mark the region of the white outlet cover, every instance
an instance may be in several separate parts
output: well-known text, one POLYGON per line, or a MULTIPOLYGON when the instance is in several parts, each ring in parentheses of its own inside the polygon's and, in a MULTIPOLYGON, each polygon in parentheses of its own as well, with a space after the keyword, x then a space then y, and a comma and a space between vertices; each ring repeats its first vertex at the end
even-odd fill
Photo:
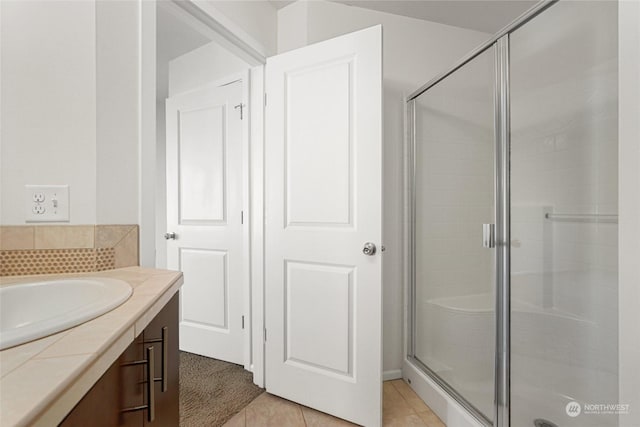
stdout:
POLYGON ((69 185, 25 185, 25 220, 30 223, 39 222, 69 222, 69 185), (42 195, 44 198, 40 203, 38 200, 42 199, 42 195))

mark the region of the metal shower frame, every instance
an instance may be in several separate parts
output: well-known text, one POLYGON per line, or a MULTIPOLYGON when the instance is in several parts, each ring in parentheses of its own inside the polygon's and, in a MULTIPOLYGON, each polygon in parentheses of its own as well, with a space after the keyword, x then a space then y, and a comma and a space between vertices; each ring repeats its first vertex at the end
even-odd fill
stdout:
POLYGON ((426 374, 481 423, 487 426, 510 427, 510 247, 510 161, 509 54, 509 35, 559 0, 541 0, 511 23, 505 27, 446 71, 437 76, 411 94, 406 98, 407 110, 407 125, 409 129, 409 192, 410 196, 409 213, 409 299, 407 356, 409 360, 426 374), (495 89, 494 102, 495 156, 495 228, 496 232, 495 283, 496 292, 495 379, 494 422, 488 419, 459 393, 427 366, 415 357, 415 323, 416 319, 415 258, 415 183, 416 157, 415 100, 420 96, 477 57, 490 49, 495 49, 495 89))

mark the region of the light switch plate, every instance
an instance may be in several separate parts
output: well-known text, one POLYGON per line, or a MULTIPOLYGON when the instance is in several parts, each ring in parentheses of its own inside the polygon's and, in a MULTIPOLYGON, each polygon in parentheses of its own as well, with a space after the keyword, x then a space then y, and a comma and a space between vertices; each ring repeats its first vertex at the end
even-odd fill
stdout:
POLYGON ((25 185, 25 206, 26 222, 69 222, 69 185, 25 185))

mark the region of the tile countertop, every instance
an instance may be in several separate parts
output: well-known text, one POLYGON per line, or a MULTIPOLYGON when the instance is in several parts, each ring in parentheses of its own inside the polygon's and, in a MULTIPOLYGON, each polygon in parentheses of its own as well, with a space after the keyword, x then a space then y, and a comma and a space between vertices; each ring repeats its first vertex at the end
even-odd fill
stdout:
POLYGON ((70 277, 108 277, 124 280, 132 286, 133 292, 130 298, 117 308, 81 325, 41 339, 0 351, 0 425, 4 427, 17 426, 46 426, 57 425, 120 355, 127 348, 171 298, 183 283, 182 272, 132 267, 92 273, 22 277, 0 277, 0 286, 70 277))

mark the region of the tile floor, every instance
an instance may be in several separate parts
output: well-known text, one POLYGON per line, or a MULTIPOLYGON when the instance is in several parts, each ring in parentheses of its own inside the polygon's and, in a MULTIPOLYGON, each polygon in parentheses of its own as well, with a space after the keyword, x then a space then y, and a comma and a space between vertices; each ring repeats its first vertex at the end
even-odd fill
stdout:
MULTIPOLYGON (((355 426, 353 424, 267 393, 263 393, 225 424, 224 427, 342 427, 355 426)), ((388 427, 447 427, 403 380, 384 381, 383 388, 383 426, 388 427)))

